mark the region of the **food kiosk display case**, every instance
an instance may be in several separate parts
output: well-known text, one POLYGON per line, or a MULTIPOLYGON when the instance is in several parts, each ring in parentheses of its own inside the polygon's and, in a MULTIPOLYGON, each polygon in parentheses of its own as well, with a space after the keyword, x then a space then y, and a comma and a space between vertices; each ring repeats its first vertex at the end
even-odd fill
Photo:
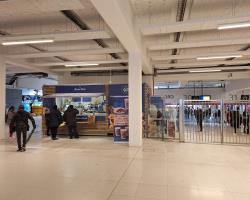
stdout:
MULTIPOLYGON (((104 85, 58 85, 54 86, 43 86, 44 94, 43 101, 44 107, 49 108, 56 104, 63 115, 69 105, 73 105, 79 112, 77 116, 77 123, 79 135, 106 135, 110 133, 112 134, 113 130, 109 128, 108 121, 107 105, 107 101, 106 86, 104 85)), ((58 134, 68 134, 68 130, 65 123, 64 123, 59 127, 58 134)), ((44 130, 46 130, 45 123, 44 124, 44 130)))

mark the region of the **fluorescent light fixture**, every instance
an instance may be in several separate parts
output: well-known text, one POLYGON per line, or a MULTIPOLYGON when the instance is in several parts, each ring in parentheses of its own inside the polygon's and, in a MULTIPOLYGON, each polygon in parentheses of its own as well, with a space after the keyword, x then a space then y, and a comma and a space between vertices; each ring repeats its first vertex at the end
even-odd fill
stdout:
POLYGON ((217 29, 221 30, 226 29, 241 28, 243 28, 250 27, 250 22, 246 22, 248 23, 242 23, 232 24, 222 25, 217 28, 217 29))
POLYGON ((217 69, 212 69, 210 70, 191 70, 188 72, 193 73, 201 73, 214 72, 219 72, 223 70, 217 69))
POLYGON ((203 57, 198 57, 195 59, 200 60, 204 60, 215 59, 219 59, 234 58, 240 58, 243 56, 241 55, 227 55, 225 56, 217 56, 203 57))
POLYGON ((15 41, 10 41, 2 42, 2 45, 8 46, 12 45, 16 45, 29 44, 44 43, 51 43, 55 41, 51 39, 42 39, 40 40, 31 40, 15 41))
POLYGON ((79 64, 75 63, 77 64, 66 64, 65 67, 70 67, 83 66, 96 66, 100 64, 92 63, 77 63, 79 64))

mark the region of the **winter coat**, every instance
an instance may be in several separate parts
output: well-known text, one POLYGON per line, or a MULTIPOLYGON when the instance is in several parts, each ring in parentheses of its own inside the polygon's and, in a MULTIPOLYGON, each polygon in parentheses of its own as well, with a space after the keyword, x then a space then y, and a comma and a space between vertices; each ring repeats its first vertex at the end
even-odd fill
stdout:
POLYGON ((62 116, 60 112, 60 111, 52 109, 50 113, 46 114, 47 115, 46 118, 48 127, 52 128, 57 127, 63 122, 62 116))
POLYGON ((13 118, 16 113, 11 111, 9 111, 6 115, 6 122, 9 126, 13 118))
POLYGON ((24 126, 29 130, 28 120, 30 120, 32 123, 34 130, 36 127, 35 121, 34 118, 30 115, 31 114, 25 111, 18 111, 14 116, 12 120, 11 121, 11 126, 15 126, 16 128, 17 129, 21 127, 25 127, 24 126))
POLYGON ((77 114, 79 114, 79 111, 78 110, 73 108, 73 109, 68 108, 65 112, 63 118, 67 125, 70 126, 76 126, 77 121, 76 118, 77 114))

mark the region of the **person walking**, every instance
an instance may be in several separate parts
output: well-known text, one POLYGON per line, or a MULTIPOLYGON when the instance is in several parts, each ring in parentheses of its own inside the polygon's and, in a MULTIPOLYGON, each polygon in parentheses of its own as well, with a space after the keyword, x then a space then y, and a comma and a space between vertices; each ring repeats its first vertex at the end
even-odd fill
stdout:
POLYGON ((15 131, 15 127, 11 125, 11 122, 16 112, 15 113, 15 108, 16 107, 12 106, 8 109, 8 111, 6 115, 6 123, 9 127, 9 137, 12 138, 13 134, 15 131))
POLYGON ((34 118, 31 115, 31 114, 25 111, 24 110, 24 106, 22 105, 20 105, 16 114, 14 115, 12 120, 11 121, 11 125, 16 127, 17 141, 18 146, 18 150, 16 151, 22 152, 26 150, 26 146, 27 132, 29 130, 29 126, 28 121, 29 119, 32 123, 33 127, 33 131, 35 130, 36 126, 34 118))
POLYGON ((59 125, 63 122, 62 116, 60 112, 57 107, 57 105, 54 105, 47 117, 48 127, 51 132, 51 138, 52 140, 56 140, 58 139, 57 137, 57 133, 59 125))
POLYGON ((68 127, 69 133, 69 138, 72 139, 73 139, 73 137, 77 139, 79 138, 79 135, 77 131, 77 122, 76 117, 78 113, 79 115, 79 111, 72 106, 74 105, 70 105, 66 111, 65 112, 63 116, 63 118, 66 123, 68 127))

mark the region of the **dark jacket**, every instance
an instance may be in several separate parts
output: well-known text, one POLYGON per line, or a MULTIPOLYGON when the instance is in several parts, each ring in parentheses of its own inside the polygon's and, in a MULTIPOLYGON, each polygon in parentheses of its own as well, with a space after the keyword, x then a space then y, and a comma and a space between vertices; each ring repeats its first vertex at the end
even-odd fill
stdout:
POLYGON ((11 125, 14 126, 18 129, 20 127, 26 126, 28 131, 29 128, 28 121, 29 119, 32 123, 34 130, 36 127, 35 121, 34 118, 30 115, 31 114, 25 111, 18 111, 14 116, 12 120, 11 121, 11 125))
POLYGON ((73 109, 68 108, 65 112, 63 118, 67 125, 70 126, 76 126, 76 121, 77 123, 76 116, 78 113, 79 115, 79 111, 78 110, 73 108, 73 109))
POLYGON ((46 118, 48 127, 52 128, 57 127, 63 122, 62 116, 60 112, 60 111, 53 109, 52 109, 50 113, 47 114, 46 118))

